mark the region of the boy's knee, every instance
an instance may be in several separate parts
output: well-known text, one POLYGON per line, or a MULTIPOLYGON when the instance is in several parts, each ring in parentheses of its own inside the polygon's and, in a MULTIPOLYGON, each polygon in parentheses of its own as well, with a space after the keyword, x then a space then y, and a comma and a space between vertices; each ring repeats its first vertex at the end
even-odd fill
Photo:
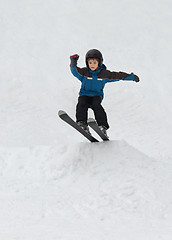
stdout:
POLYGON ((91 107, 93 110, 96 109, 101 109, 102 107, 100 103, 96 103, 96 102, 92 104, 91 107))

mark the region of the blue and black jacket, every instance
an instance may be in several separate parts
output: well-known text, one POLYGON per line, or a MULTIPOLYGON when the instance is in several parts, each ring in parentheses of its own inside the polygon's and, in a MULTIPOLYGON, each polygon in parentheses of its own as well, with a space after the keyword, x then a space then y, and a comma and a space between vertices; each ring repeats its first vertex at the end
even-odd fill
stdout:
POLYGON ((92 97, 96 96, 100 96, 102 100, 104 95, 103 90, 104 88, 106 83, 116 82, 122 80, 129 81, 133 81, 134 79, 134 73, 128 74, 124 72, 116 72, 107 70, 105 65, 103 63, 102 67, 95 71, 91 71, 90 69, 86 67, 80 68, 76 66, 75 67, 71 67, 71 70, 72 74, 80 80, 82 84, 81 83, 81 88, 79 94, 80 96, 84 95, 92 97))

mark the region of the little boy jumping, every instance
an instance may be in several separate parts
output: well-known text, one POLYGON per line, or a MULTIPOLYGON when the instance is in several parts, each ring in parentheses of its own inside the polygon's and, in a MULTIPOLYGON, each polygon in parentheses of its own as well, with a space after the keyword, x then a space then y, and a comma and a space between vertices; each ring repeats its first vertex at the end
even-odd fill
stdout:
POLYGON ((70 64, 70 68, 73 75, 78 78, 81 82, 81 88, 79 94, 78 102, 76 108, 76 122, 86 131, 90 134, 87 122, 88 116, 88 108, 91 108, 93 110, 97 123, 102 131, 107 136, 106 130, 110 127, 107 120, 107 116, 105 111, 101 104, 104 95, 103 90, 106 83, 119 81, 121 80, 128 81, 132 81, 139 82, 139 77, 133 73, 129 74, 124 72, 119 72, 111 71, 107 70, 105 65, 103 63, 103 57, 100 51, 96 49, 90 49, 86 54, 85 59, 86 63, 86 67, 81 68, 77 66, 77 62, 80 56, 77 54, 70 56, 71 63, 70 64))

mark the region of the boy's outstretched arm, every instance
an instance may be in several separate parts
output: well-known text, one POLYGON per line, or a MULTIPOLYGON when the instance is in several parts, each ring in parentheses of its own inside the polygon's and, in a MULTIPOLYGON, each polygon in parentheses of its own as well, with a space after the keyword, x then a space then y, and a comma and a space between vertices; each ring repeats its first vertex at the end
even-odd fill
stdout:
POLYGON ((139 77, 136 75, 132 73, 130 74, 123 72, 118 72, 106 70, 105 69, 102 73, 102 77, 104 78, 104 77, 106 78, 106 82, 113 82, 122 80, 127 81, 132 81, 139 82, 139 77))

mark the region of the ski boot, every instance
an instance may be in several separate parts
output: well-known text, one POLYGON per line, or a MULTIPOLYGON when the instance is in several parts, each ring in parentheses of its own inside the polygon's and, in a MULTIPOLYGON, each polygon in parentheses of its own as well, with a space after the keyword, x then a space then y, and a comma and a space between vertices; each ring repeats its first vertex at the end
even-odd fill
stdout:
POLYGON ((99 126, 100 129, 107 138, 109 138, 107 134, 107 128, 104 126, 99 126))
POLYGON ((90 133, 88 125, 83 121, 80 121, 76 123, 85 131, 89 134, 91 135, 91 133, 90 133))

